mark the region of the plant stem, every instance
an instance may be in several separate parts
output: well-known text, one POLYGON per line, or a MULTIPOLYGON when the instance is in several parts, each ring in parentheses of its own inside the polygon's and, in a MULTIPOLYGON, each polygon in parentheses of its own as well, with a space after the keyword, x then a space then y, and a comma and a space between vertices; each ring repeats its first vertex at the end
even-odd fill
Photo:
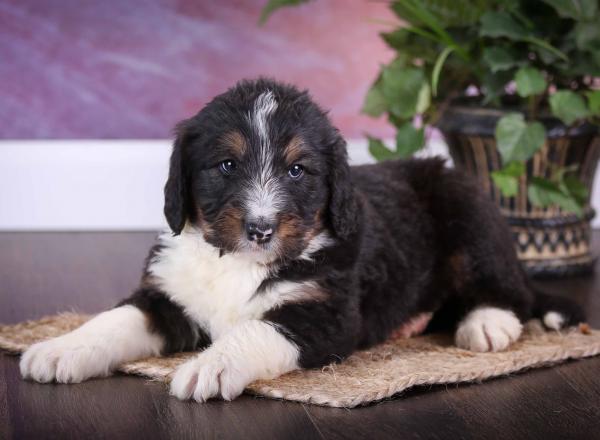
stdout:
POLYGON ((536 99, 535 95, 532 95, 528 97, 528 119, 531 120, 535 120, 536 112, 536 99))
POLYGON ((461 94, 455 90, 448 94, 448 95, 440 104, 430 117, 428 121, 423 121, 425 126, 425 122, 431 126, 435 126, 441 118, 448 107, 454 99, 461 94))

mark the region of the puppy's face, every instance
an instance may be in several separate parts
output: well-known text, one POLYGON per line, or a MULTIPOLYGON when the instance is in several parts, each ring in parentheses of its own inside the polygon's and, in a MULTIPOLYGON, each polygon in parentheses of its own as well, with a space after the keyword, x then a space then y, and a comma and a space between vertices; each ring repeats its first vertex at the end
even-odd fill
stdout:
POLYGON ((186 220, 199 228, 208 242, 226 253, 243 253, 264 262, 283 261, 297 258, 317 234, 331 227, 330 215, 335 167, 347 168, 344 143, 325 115, 310 99, 307 94, 271 81, 261 80, 253 82, 244 82, 216 98, 197 115, 181 124, 171 163, 170 178, 165 189, 166 199, 165 212, 172 228, 177 234, 186 220), (173 205, 182 204, 182 213, 174 212, 173 205))

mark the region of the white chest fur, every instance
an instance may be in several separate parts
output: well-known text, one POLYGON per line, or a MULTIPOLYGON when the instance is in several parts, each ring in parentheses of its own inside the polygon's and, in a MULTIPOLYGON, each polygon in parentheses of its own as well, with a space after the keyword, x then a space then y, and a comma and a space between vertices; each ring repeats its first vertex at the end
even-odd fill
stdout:
POLYGON ((255 294, 256 290, 269 274, 269 269, 264 265, 248 257, 237 254, 226 254, 219 257, 219 250, 205 242, 201 234, 187 228, 178 236, 174 237, 167 233, 160 237, 160 242, 164 247, 154 258, 149 267, 149 272, 155 278, 158 285, 172 300, 182 306, 188 316, 194 320, 215 340, 219 338, 237 324, 252 319, 260 319, 265 312, 287 301, 300 299, 309 286, 313 286, 308 283, 281 282, 263 293, 255 294))

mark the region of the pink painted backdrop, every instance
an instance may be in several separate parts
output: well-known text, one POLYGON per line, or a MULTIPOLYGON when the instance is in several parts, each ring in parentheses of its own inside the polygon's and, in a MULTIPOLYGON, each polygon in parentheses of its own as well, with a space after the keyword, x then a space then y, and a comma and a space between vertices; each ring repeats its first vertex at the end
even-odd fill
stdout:
POLYGON ((388 61, 393 55, 377 36, 384 28, 370 19, 394 20, 385 3, 363 0, 317 0, 301 7, 277 11, 263 28, 256 26, 260 11, 266 0, 161 0, 0 0, 0 138, 169 138, 171 129, 177 121, 193 114, 210 99, 240 79, 266 75, 308 88, 321 105, 330 111, 334 121, 347 137, 361 137, 366 131, 383 136, 393 133, 384 121, 376 121, 359 113, 363 98, 381 63, 388 61))

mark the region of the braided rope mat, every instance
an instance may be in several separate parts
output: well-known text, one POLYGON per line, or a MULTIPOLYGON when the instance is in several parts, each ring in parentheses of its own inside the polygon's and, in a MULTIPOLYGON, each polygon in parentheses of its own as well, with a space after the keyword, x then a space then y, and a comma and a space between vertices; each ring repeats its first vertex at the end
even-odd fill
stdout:
MULTIPOLYGON (((291 372, 274 380, 253 382, 247 389, 249 393, 275 398, 335 407, 353 407, 381 400, 414 386, 478 381, 536 367, 546 366, 570 359, 589 357, 600 353, 600 330, 591 330, 585 325, 561 332, 546 332, 537 320, 527 324, 522 338, 507 351, 496 353, 474 353, 454 347, 450 335, 427 335, 406 339, 396 338, 365 351, 358 352, 339 364, 333 364, 320 369, 291 372)), ((72 313, 65 313, 15 325, 0 325, 0 347, 10 352, 20 353, 33 343, 66 333, 85 322, 90 316, 72 313)), ((162 358, 151 358, 125 364, 118 371, 167 382, 176 367, 191 357, 194 353, 184 353, 162 358)))

